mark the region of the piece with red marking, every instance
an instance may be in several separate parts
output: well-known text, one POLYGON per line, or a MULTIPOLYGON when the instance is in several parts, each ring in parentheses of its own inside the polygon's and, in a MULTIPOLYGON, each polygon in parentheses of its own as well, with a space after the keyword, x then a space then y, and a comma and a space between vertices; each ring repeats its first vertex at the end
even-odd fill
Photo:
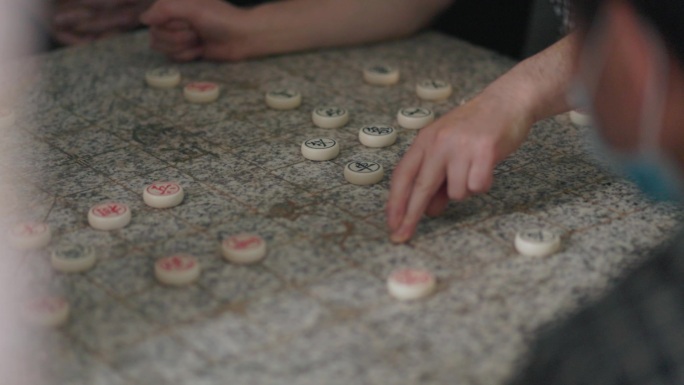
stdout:
POLYGON ((199 263, 195 257, 188 255, 175 255, 169 257, 161 258, 155 262, 155 276, 162 283, 173 286, 183 286, 191 284, 198 279, 201 270, 199 263))
POLYGON ((0 106, 0 129, 6 129, 10 128, 15 124, 16 120, 15 114, 13 110, 9 108, 0 106))
POLYGON ((261 260, 266 256, 267 250, 266 243, 263 238, 258 235, 245 233, 225 237, 222 243, 222 249, 224 257, 229 261, 238 264, 249 264, 257 262, 261 260))
POLYGON ((420 268, 399 268, 391 273, 388 278, 387 284, 390 294, 397 299, 402 300, 411 300, 424 298, 432 294, 436 286, 436 280, 433 274, 428 270, 420 268))
POLYGON ((211 82, 193 82, 185 85, 183 92, 186 100, 191 103, 201 104, 214 102, 218 99, 220 92, 220 88, 218 84, 211 82))
POLYGON ((145 187, 143 191, 143 200, 148 205, 155 208, 170 208, 178 205, 184 200, 184 191, 181 185, 175 182, 155 182, 145 187))
POLYGON ((30 324, 42 327, 58 327, 65 324, 69 317, 70 309, 70 305, 64 298, 56 296, 46 296, 29 301, 24 308, 24 316, 30 324))
POLYGON ((42 222, 27 222, 23 223, 20 223, 11 228, 8 235, 8 241, 13 248, 20 250, 32 250, 41 249, 47 246, 51 240, 51 230, 49 224, 42 222))
POLYGON ((106 202, 95 205, 88 211, 88 220, 90 225, 94 228, 100 230, 113 230, 122 228, 128 225, 131 220, 131 211, 127 204, 117 202, 106 202))
POLYGON ((73 273, 82 272, 90 269, 95 265, 96 259, 95 249, 92 247, 69 243, 56 246, 52 251, 51 258, 51 264, 55 270, 65 273, 73 273))

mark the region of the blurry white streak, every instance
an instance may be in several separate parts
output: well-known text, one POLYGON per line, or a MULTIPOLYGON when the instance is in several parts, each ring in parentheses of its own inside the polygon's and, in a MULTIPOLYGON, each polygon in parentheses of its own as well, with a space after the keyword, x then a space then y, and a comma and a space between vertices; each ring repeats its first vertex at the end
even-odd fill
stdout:
MULTIPOLYGON (((22 137, 15 123, 0 128, 0 307, 0 384, 41 385, 41 363, 37 353, 43 352, 40 337, 23 322, 22 313, 23 305, 31 296, 30 292, 32 271, 24 264, 28 260, 7 246, 6 237, 8 224, 13 222, 23 200, 32 198, 19 195, 17 189, 13 188, 18 176, 13 168, 21 154, 15 153, 17 146, 12 145, 22 137)), ((23 88, 28 80, 35 76, 31 68, 26 68, 26 62, 32 62, 27 56, 36 51, 38 39, 46 25, 43 6, 49 2, 26 0, 0 0, 0 106, 12 109, 18 108, 23 88)))

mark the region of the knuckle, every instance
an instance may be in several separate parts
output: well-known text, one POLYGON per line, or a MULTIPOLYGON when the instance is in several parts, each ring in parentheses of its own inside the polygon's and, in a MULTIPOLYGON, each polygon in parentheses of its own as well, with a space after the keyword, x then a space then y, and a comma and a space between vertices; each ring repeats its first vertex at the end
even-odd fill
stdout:
POLYGON ((432 185, 430 181, 425 178, 420 177, 416 179, 414 186, 414 191, 422 196, 424 196, 430 193, 431 191, 432 185))

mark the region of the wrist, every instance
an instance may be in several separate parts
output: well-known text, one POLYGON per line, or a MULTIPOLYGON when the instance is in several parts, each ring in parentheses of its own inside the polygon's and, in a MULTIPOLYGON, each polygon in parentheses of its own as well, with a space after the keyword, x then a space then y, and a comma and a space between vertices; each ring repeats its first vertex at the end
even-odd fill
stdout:
POLYGON ((523 127, 527 131, 538 119, 536 104, 538 99, 534 87, 529 87, 525 84, 517 84, 521 82, 506 78, 506 74, 485 88, 476 98, 483 106, 491 111, 495 111, 508 119, 516 127, 523 127))
POLYGON ((295 51, 298 48, 292 43, 296 43, 296 37, 292 35, 293 27, 287 25, 288 19, 282 7, 287 5, 288 2, 271 2, 250 8, 243 8, 236 24, 239 29, 239 38, 235 41, 239 45, 238 50, 244 54, 244 58, 252 58, 295 51))

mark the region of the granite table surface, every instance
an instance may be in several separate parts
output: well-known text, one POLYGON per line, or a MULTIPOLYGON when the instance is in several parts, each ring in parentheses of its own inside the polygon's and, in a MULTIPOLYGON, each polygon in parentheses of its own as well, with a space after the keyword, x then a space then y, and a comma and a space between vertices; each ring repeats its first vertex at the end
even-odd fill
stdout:
POLYGON ((44 333, 40 366, 48 383, 73 385, 256 384, 502 384, 519 368, 539 329, 602 294, 616 278, 645 259, 649 250, 670 236, 682 213, 677 207, 645 201, 632 184, 608 175, 593 163, 583 144, 586 128, 573 127, 566 114, 539 122, 522 148, 497 167, 495 183, 490 193, 450 205, 442 217, 423 220, 412 243, 393 246, 386 235, 384 209, 391 172, 417 133, 400 129, 396 145, 374 150, 358 143, 358 129, 365 124, 393 124, 399 108, 416 105, 432 108, 438 116, 470 98, 516 63, 499 55, 443 35, 426 33, 404 40, 368 46, 294 54, 232 64, 199 62, 178 65, 186 82, 196 80, 218 81, 223 91, 217 103, 196 106, 183 101, 181 89, 155 90, 143 84, 145 70, 169 63, 148 48, 148 34, 141 32, 85 46, 57 51, 30 60, 25 98, 16 108, 19 118, 13 135, 2 144, 18 151, 12 163, 18 174, 14 186, 23 198, 17 216, 48 221, 55 234, 51 245, 80 244, 97 247, 98 263, 83 274, 61 274, 50 270, 49 250, 24 254, 30 285, 68 298, 73 313, 65 326, 44 333), (438 276, 437 293, 425 300, 403 303, 389 297, 384 284, 390 270, 402 266, 426 266, 438 276), (239 267, 222 259, 217 246, 223 235, 246 231, 258 232, 268 240, 269 254, 261 264, 239 267), (186 288, 163 287, 153 276, 153 262, 160 257, 182 252, 197 256, 204 270, 198 282, 186 288), (520 256, 513 248, 514 233, 525 227, 545 227, 563 236, 563 250, 545 259, 520 256), (102 233, 87 226, 87 208, 105 200, 127 201, 133 212, 133 221, 124 229, 102 233), (187 196, 179 207, 161 210, 145 206, 140 196, 144 185, 159 180, 181 181, 187 196), (372 186, 353 186, 343 179, 343 166, 352 159, 381 162, 387 172, 383 182, 372 186), (336 138, 343 147, 338 159, 314 163, 300 156, 301 141, 319 136, 336 138), (315 128, 310 120, 313 107, 335 104, 349 109, 352 118, 345 127, 333 130, 315 128), (448 79, 455 92, 446 102, 432 103, 417 99, 413 86, 422 78, 448 79), (390 88, 364 84, 362 67, 385 62, 401 69, 401 83, 390 88), (278 112, 265 107, 264 92, 283 87, 297 89, 305 96, 300 109, 278 112))

